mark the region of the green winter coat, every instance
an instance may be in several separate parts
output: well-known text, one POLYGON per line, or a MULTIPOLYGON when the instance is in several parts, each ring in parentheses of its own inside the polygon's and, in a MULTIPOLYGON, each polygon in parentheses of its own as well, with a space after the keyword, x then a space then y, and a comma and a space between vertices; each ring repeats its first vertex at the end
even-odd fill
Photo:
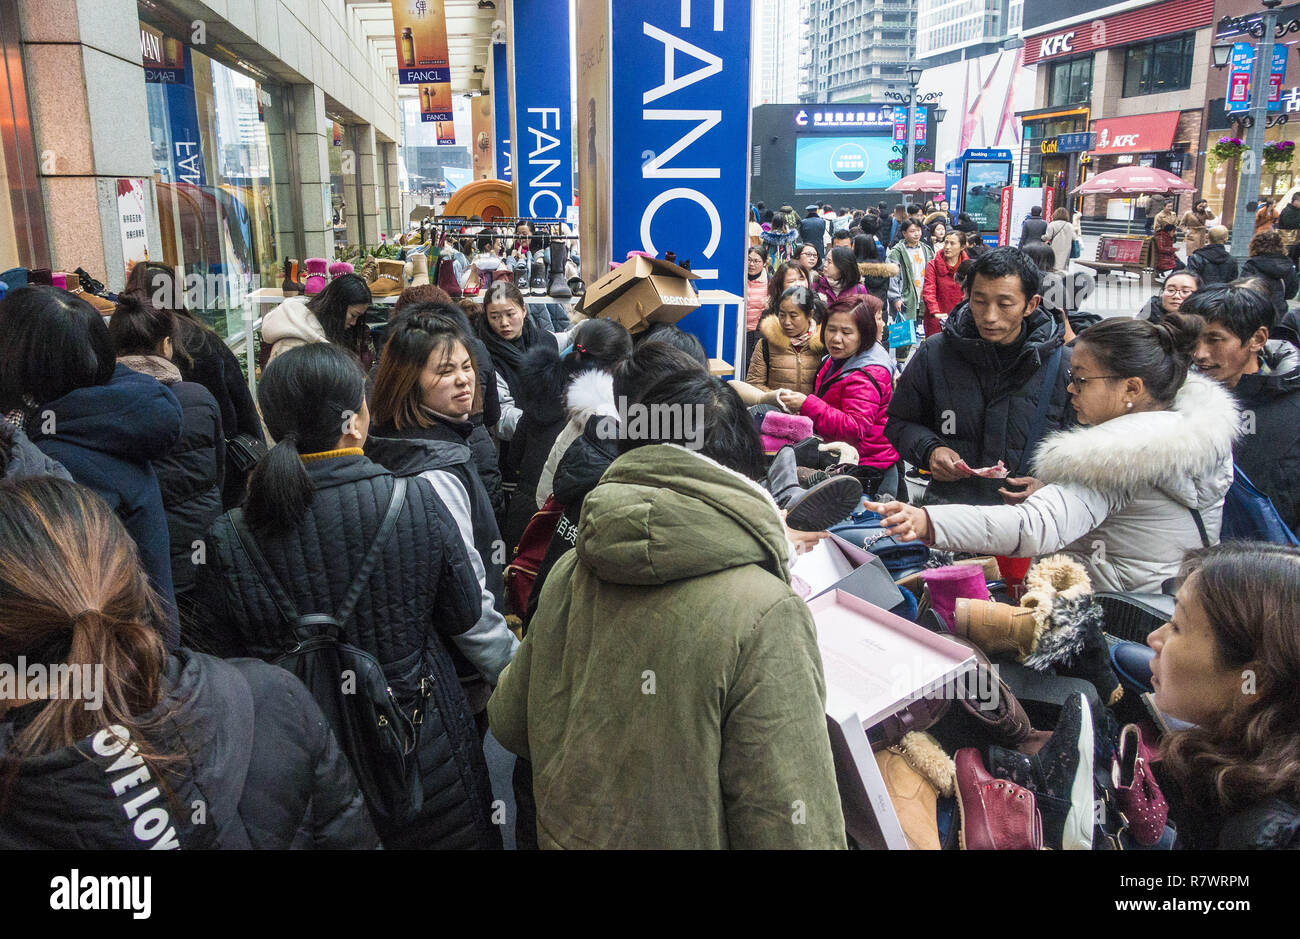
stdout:
POLYGON ((616 459, 583 504, 575 550, 564 555, 545 582, 537 613, 513 661, 504 672, 488 707, 493 734, 506 748, 532 761, 539 845, 552 848, 844 848, 845 832, 824 714, 825 687, 811 612, 789 586, 788 542, 772 501, 757 485, 698 454, 670 445, 650 445, 616 459))

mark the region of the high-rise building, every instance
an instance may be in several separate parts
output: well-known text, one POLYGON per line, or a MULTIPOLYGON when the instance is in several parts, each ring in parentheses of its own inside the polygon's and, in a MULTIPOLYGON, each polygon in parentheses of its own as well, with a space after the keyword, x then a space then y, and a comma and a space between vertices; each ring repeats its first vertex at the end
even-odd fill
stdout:
POLYGON ((886 90, 903 90, 907 87, 904 71, 914 52, 917 0, 805 0, 805 16, 808 25, 809 53, 804 62, 799 99, 805 103, 880 102, 886 90))
POLYGON ((916 58, 923 67, 932 67, 997 52, 1002 43, 1019 32, 1025 0, 918 0, 916 28, 916 58))
POLYGON ((801 49, 807 46, 807 29, 801 14, 801 0, 767 0, 763 4, 755 6, 752 20, 753 37, 751 45, 751 105, 798 103, 801 49))

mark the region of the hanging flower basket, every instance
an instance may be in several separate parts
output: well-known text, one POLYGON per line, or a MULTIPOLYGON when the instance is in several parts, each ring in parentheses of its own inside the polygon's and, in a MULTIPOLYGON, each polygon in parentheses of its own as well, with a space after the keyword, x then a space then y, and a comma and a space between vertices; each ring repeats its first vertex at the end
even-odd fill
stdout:
POLYGON ((1230 137, 1220 137, 1217 142, 1211 149, 1212 154, 1218 161, 1225 161, 1237 158, 1245 151, 1245 144, 1240 138, 1230 137))
POLYGON ((914 161, 915 170, 919 172, 922 171, 930 171, 934 169, 934 164, 932 160, 924 158, 921 158, 914 161))
POLYGON ((892 172, 901 174, 904 167, 904 160, 900 158, 888 160, 887 167, 892 172))
POLYGON ((1295 145, 1292 141, 1266 142, 1263 152, 1263 162, 1272 168, 1278 168, 1290 165, 1295 152, 1295 145))

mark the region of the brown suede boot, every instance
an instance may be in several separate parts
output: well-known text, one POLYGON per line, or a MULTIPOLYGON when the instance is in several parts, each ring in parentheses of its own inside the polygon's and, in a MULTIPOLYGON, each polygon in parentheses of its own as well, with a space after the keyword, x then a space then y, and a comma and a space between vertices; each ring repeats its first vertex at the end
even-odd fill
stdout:
POLYGON ((957 599, 954 610, 954 631, 959 635, 967 636, 991 656, 1006 653, 1022 657, 1029 654, 1035 645, 1036 623, 1031 610, 992 601, 957 599))

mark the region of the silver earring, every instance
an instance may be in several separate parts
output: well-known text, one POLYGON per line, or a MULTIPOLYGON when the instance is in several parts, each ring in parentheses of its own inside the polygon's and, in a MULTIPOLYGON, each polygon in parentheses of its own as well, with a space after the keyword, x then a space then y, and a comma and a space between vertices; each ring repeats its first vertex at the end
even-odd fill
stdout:
POLYGON ((1126 408, 1131 409, 1133 406, 1133 401, 1132 403, 1131 401, 1126 403, 1126 408))

